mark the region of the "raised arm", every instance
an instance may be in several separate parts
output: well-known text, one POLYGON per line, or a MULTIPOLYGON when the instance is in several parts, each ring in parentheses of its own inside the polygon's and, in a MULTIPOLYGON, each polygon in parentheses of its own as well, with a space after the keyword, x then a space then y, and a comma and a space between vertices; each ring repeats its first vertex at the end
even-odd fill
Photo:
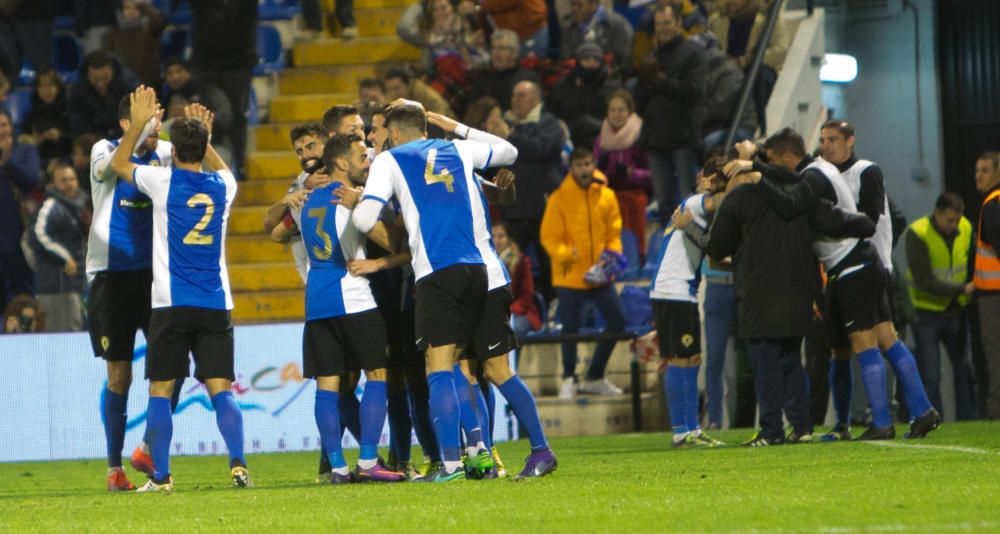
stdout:
POLYGON ((130 157, 133 153, 140 138, 148 122, 155 117, 159 109, 155 92, 152 88, 141 86, 130 95, 131 107, 130 125, 123 137, 118 148, 114 153, 111 159, 111 167, 116 175, 128 182, 133 182, 133 172, 138 166, 130 161, 130 157))
POLYGON ((477 168, 484 169, 490 167, 506 166, 514 163, 517 158, 518 152, 517 148, 505 139, 483 131, 474 129, 455 120, 440 114, 428 111, 427 116, 428 123, 439 127, 447 133, 451 133, 461 138, 489 145, 491 153, 486 159, 485 163, 477 168))
POLYGON ((188 104, 184 109, 185 117, 195 119, 201 121, 207 128, 209 135, 209 141, 203 162, 203 166, 210 172, 215 172, 223 170, 229 171, 228 166, 215 150, 211 142, 212 130, 215 114, 200 103, 188 104))

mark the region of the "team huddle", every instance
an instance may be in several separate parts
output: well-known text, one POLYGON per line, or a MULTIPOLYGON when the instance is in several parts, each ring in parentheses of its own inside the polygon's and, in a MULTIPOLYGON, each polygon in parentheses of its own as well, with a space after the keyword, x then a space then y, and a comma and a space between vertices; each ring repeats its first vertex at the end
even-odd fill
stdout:
MULTIPOLYGON (((293 240, 306 282, 303 375, 316 380, 315 417, 322 445, 319 475, 324 482, 403 481, 444 482, 465 478, 495 478, 506 475, 492 442, 492 389, 478 384, 494 384, 505 397, 529 439, 532 450, 519 477, 541 477, 553 472, 558 464, 543 433, 532 394, 508 364, 508 353, 518 345, 510 325, 510 278, 492 243, 487 198, 499 202, 513 195, 513 176, 501 170, 491 182, 473 172, 513 163, 518 153, 507 141, 425 110, 415 102, 399 101, 376 114, 367 147, 355 112, 325 130, 320 124, 305 124, 291 133, 304 172, 266 224, 277 241, 293 240), (356 467, 349 470, 341 446, 345 429, 362 445, 356 467), (419 474, 409 458, 411 427, 428 461, 419 474), (389 460, 382 460, 376 448, 388 414, 391 438, 389 460), (457 140, 426 139, 428 122, 457 140), (352 391, 362 370, 366 380, 360 404, 352 391)), ((207 387, 226 446, 234 487, 253 487, 243 452, 243 420, 231 391, 234 378, 233 307, 225 258, 226 224, 238 184, 210 143, 213 113, 194 103, 170 127, 170 143, 158 139, 162 111, 152 89, 142 87, 122 100, 118 113, 124 137, 96 143, 90 156, 95 210, 86 270, 92 282, 89 310, 93 350, 107 362, 108 385, 102 399, 108 454, 108 490, 135 490, 121 466, 135 330, 144 329, 148 342, 146 368, 150 397, 144 438, 129 459, 132 466, 149 477, 139 492, 174 490, 169 464, 173 409, 193 357, 195 377, 207 387)))

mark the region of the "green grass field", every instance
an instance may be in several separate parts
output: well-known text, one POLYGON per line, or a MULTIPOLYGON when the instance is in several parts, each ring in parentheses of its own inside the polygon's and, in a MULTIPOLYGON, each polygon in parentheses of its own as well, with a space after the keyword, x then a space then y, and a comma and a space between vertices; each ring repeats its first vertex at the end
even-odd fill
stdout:
MULTIPOLYGON (((0 532, 46 531, 103 532, 147 531, 182 532, 240 531, 497 532, 761 532, 950 531, 1000 532, 1000 423, 947 424, 926 439, 913 442, 901 439, 882 444, 850 443, 791 445, 761 449, 670 450, 666 434, 641 434, 552 440, 561 465, 552 477, 520 482, 504 480, 427 485, 419 484, 320 486, 314 483, 317 453, 260 454, 248 458, 257 488, 243 491, 230 488, 224 457, 177 457, 172 464, 176 488, 175 494, 108 494, 104 489, 105 464, 101 461, 0 464, 0 532)), ((528 445, 523 441, 499 445, 509 470, 519 470, 528 445)), ((734 445, 748 436, 747 432, 722 432, 716 436, 734 445)))

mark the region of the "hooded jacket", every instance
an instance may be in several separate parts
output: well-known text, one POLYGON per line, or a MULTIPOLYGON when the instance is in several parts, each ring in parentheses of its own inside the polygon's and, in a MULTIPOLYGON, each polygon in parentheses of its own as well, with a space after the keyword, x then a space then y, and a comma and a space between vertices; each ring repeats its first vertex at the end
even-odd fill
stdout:
POLYGON ((80 190, 75 198, 70 199, 55 191, 49 191, 45 200, 39 210, 35 222, 26 234, 26 257, 35 270, 35 290, 37 294, 51 294, 82 291, 84 286, 85 260, 85 240, 89 227, 88 196, 80 190), (77 263, 77 274, 69 276, 64 273, 63 269, 69 258, 77 263))
POLYGON ((608 180, 600 171, 594 170, 595 182, 585 189, 580 187, 572 175, 567 175, 561 185, 549 198, 542 221, 540 237, 543 246, 552 260, 552 286, 574 289, 590 289, 589 285, 584 281, 584 275, 596 263, 604 249, 622 253, 621 237, 622 221, 615 193, 604 185, 608 180))

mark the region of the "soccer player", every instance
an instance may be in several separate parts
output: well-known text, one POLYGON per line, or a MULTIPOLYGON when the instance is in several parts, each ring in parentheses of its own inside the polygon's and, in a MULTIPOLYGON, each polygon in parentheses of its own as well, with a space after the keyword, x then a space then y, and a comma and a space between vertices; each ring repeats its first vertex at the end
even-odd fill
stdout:
MULTIPOLYGON (((705 254, 704 250, 687 237, 678 225, 670 225, 664 232, 657 267, 651 282, 650 291, 661 356, 666 362, 664 389, 668 402, 673 433, 672 447, 712 447, 724 445, 701 431, 698 414, 699 407, 697 378, 701 361, 700 324, 697 300, 697 290, 701 277, 700 265, 705 254)), ((697 192, 682 201, 679 210, 688 213, 700 228, 707 230, 710 217, 721 199, 713 196, 724 191, 726 182, 721 170, 726 160, 717 157, 709 159, 699 177, 697 192)))
MULTIPOLYGON (((876 249, 886 276, 885 299, 890 302, 893 238, 888 198, 881 169, 876 163, 857 158, 854 152, 855 130, 849 122, 833 119, 822 126, 820 139, 823 158, 836 166, 850 190, 859 212, 863 213, 876 224, 876 234, 868 240, 876 249)), ((930 402, 919 373, 915 358, 909 349, 898 337, 890 314, 874 327, 879 348, 886 357, 903 387, 904 398, 911 418, 910 428, 904 437, 920 439, 939 426, 941 418, 930 402)), ((835 348, 836 356, 831 366, 830 378, 838 424, 823 438, 827 440, 849 439, 849 412, 851 388, 851 372, 849 362, 849 351, 844 340, 840 340, 841 347, 835 348)))
MULTIPOLYGON (((350 210, 338 204, 338 194, 356 184, 364 184, 370 163, 362 137, 353 135, 334 135, 325 144, 323 160, 332 182, 311 192, 301 211, 293 210, 309 255, 310 268, 306 288, 306 322, 303 338, 304 376, 317 379, 315 415, 323 446, 332 469, 329 481, 335 484, 357 481, 402 481, 406 476, 382 466, 378 460, 377 446, 386 417, 387 392, 385 379, 388 364, 386 331, 366 277, 352 273, 348 266, 351 260, 365 260, 366 237, 350 222, 350 210), (344 459, 341 442, 339 399, 342 374, 354 369, 364 369, 367 380, 360 406, 360 457, 352 478, 344 459)), ((384 248, 394 250, 395 246, 388 240, 383 222, 374 230, 387 238, 379 240, 384 248)), ((409 261, 408 253, 402 261, 409 261)))
MULTIPOLYGON (((134 486, 127 478, 122 467, 121 453, 126 432, 128 392, 132 381, 132 366, 136 330, 142 329, 148 340, 149 328, 153 246, 152 242, 153 210, 149 197, 128 181, 118 179, 110 165, 111 158, 118 152, 120 141, 104 139, 94 144, 91 150, 91 183, 94 211, 88 242, 86 270, 91 286, 88 302, 89 332, 94 355, 105 359, 108 377, 107 387, 102 396, 102 411, 107 443, 108 473, 107 486, 109 491, 133 490, 134 486)), ((138 125, 144 128, 141 141, 128 156, 134 164, 169 168, 172 163, 172 144, 158 139, 159 116, 148 124, 138 125)), ((149 454, 147 435, 133 453, 131 461, 134 468, 148 474, 152 472, 152 461, 149 454)), ((125 131, 131 126, 130 96, 126 95, 118 103, 119 124, 125 131)), ((171 405, 175 406, 182 381, 178 381, 171 405)))
POLYGON ((367 232, 375 227, 384 206, 394 196, 398 199, 407 233, 416 283, 415 324, 418 348, 426 352, 431 416, 445 465, 419 480, 431 482, 445 482, 465 477, 460 451, 458 402, 453 367, 466 344, 472 340, 475 328, 484 311, 488 282, 483 256, 476 238, 481 232, 488 235, 483 204, 475 190, 478 186, 472 169, 511 164, 516 158, 517 150, 503 139, 474 130, 473 140, 446 141, 426 139, 427 117, 422 107, 404 102, 391 108, 386 115, 385 122, 392 148, 375 157, 361 202, 355 208, 351 218, 360 231, 367 232))
POLYGON ((154 89, 141 87, 131 95, 131 123, 111 161, 111 167, 120 179, 132 183, 150 198, 153 206, 153 285, 146 376, 151 382, 147 424, 155 470, 149 481, 138 492, 173 491, 169 457, 173 427, 169 398, 176 380, 189 374, 189 353, 193 354, 196 367, 194 376, 208 388, 219 429, 229 451, 230 476, 235 487, 252 487, 243 452, 243 419, 231 390, 234 373, 234 343, 230 312, 232 305, 225 255, 226 224, 237 187, 235 178, 209 142, 212 114, 201 105, 193 104, 185 109, 186 118, 179 119, 170 126, 175 165, 174 169, 139 166, 128 160, 144 124, 158 113, 154 89))
MULTIPOLYGON (((864 440, 879 440, 894 439, 895 432, 889 410, 885 366, 879 350, 876 326, 890 318, 885 288, 886 278, 877 251, 866 241, 855 238, 835 238, 819 234, 813 243, 814 252, 828 274, 826 297, 835 339, 845 338, 861 364, 863 380, 873 414, 873 424, 857 439, 864 440)), ((763 174, 751 173, 765 199, 786 221, 814 210, 821 199, 827 199, 847 214, 857 214, 858 210, 849 186, 835 166, 825 160, 812 158, 806 154, 804 140, 796 131, 786 128, 769 137, 763 148, 770 164, 746 159, 734 160, 726 165, 725 171, 730 178, 744 171, 754 170, 763 174)), ((742 157, 752 157, 756 150, 752 143, 744 142, 750 147, 742 157)))

